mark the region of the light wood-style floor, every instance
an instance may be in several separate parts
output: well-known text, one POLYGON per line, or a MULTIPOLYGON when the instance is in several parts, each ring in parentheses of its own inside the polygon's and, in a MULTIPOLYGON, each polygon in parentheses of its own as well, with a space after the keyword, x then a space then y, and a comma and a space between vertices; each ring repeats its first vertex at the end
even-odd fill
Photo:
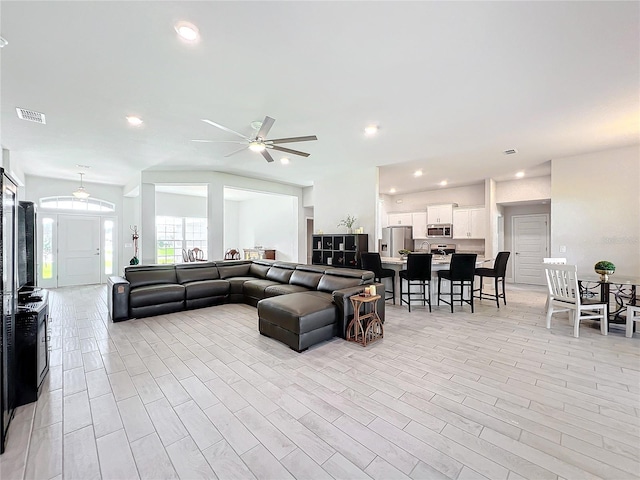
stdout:
POLYGON ((276 341, 258 335, 256 309, 243 305, 228 305, 114 324, 108 320, 104 286, 52 290, 52 368, 39 402, 20 408, 11 426, 7 452, 0 457, 0 479, 197 479, 318 479, 545 479, 640 478, 640 337, 625 339, 623 328, 613 328, 609 336, 601 336, 596 324, 586 323, 575 340, 567 317, 559 314, 550 332, 544 328, 544 290, 507 286, 508 306, 497 309, 492 301, 482 301, 474 314, 458 306, 452 315, 445 305, 431 313, 388 305, 384 339, 365 348, 336 338, 299 355, 276 341))

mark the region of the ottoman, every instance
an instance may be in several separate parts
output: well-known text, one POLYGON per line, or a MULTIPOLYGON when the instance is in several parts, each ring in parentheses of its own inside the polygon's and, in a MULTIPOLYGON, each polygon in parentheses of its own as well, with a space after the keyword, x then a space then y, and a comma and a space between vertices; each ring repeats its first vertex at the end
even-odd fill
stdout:
POLYGON ((278 340, 298 352, 304 351, 313 345, 332 338, 337 335, 337 307, 332 301, 330 294, 325 297, 314 295, 304 292, 299 292, 260 300, 257 305, 259 321, 259 330, 261 334, 278 340))

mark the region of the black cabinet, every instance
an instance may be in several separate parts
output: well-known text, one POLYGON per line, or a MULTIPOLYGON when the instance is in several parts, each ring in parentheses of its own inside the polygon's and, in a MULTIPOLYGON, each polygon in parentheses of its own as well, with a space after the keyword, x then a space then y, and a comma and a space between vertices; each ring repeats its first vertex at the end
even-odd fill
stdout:
POLYGON ((368 251, 368 234, 323 234, 321 235, 313 235, 312 240, 312 264, 321 265, 328 265, 338 267, 360 268, 360 253, 368 251))
POLYGON ((39 395, 40 388, 49 370, 49 341, 48 324, 49 320, 48 293, 44 290, 36 289, 20 304, 16 317, 15 351, 17 368, 15 377, 16 381, 15 400, 15 407, 36 401, 39 395))

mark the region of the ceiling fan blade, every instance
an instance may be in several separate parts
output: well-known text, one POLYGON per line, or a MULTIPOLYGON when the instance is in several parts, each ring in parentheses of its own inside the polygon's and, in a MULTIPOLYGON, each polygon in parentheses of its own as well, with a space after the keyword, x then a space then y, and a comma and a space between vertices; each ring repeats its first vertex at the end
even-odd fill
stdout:
POLYGON ((258 139, 259 138, 263 138, 263 139, 267 136, 269 131, 273 125, 275 121, 276 120, 270 117, 266 116, 257 134, 258 139))
POLYGON ((305 157, 307 157, 311 155, 308 153, 290 149, 282 147, 274 146, 270 145, 266 145, 266 147, 271 149, 288 153, 305 157))
POLYGON ((229 157, 240 152, 245 150, 248 149, 248 146, 246 146, 242 148, 234 151, 224 156, 225 157, 229 157))
POLYGON ((249 140, 251 140, 246 136, 240 133, 218 124, 207 119, 202 119, 202 121, 230 133, 232 133, 244 139, 249 140))
POLYGON ((247 142, 239 141, 223 141, 213 140, 195 139, 190 140, 193 142, 208 143, 230 143, 243 144, 247 142))
POLYGON ((267 150, 263 150, 261 153, 263 156, 267 161, 268 162, 274 162, 274 160, 272 156, 271 156, 267 150))
POLYGON ((288 143, 308 141, 312 141, 317 140, 317 136, 313 135, 310 136, 294 137, 276 139, 266 140, 266 143, 273 144, 288 143))

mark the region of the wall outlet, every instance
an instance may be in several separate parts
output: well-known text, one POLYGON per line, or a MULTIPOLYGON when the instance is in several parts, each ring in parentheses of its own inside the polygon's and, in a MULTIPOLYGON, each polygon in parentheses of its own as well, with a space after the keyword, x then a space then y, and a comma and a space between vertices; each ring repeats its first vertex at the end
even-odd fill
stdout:
POLYGON ((559 252, 562 253, 566 253, 566 246, 560 246, 559 248, 559 252))

